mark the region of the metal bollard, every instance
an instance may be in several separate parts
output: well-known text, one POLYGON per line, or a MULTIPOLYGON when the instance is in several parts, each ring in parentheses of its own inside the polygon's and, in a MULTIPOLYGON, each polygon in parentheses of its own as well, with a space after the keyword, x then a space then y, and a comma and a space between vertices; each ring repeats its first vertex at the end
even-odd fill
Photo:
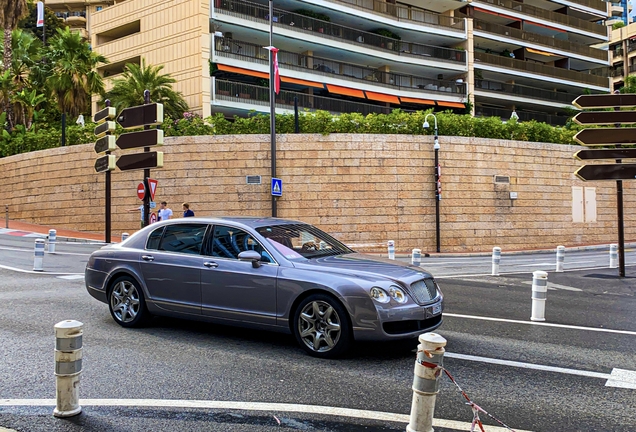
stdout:
POLYGON ((556 272, 564 272, 563 268, 565 255, 565 247, 563 246, 558 246, 556 252, 556 272))
POLYGON ((48 244, 48 252, 51 253, 55 253, 56 237, 56 231, 55 229, 51 229, 50 231, 49 229, 48 244))
POLYGON ((419 249, 413 249, 412 252, 412 265, 420 266, 421 264, 421 250, 419 249))
POLYGON ((122 233, 121 238, 122 243, 125 240, 129 237, 129 233, 122 233))
POLYGON ((439 380, 443 367, 443 357, 447 340, 440 335, 435 333, 426 333, 419 336, 419 342, 417 356, 414 369, 413 394, 412 404, 409 423, 406 429, 407 432, 434 432, 432 425, 434 417, 434 411, 437 394, 439 390, 439 380))
POLYGON ((544 271, 533 271, 532 290, 532 298, 531 321, 545 321, 545 304, 547 296, 547 280, 548 274, 544 271))
POLYGON ((499 267, 501 259, 501 248, 499 247, 495 247, 493 248, 492 257, 492 271, 491 275, 496 276, 500 275, 499 274, 499 267))
POLYGON ((34 247, 34 266, 33 271, 43 271, 43 263, 45 244, 45 239, 36 239, 34 247))
POLYGON ((82 349, 83 323, 73 320, 68 320, 57 323, 54 327, 56 337, 55 360, 56 392, 56 407, 53 412, 54 417, 70 417, 81 413, 81 407, 79 404, 79 391, 80 377, 82 370, 82 349))
POLYGON ((387 242, 388 252, 388 258, 392 260, 396 259, 395 258, 395 250, 394 246, 395 244, 394 240, 390 240, 387 242))
POLYGON ((610 244, 610 248, 609 252, 610 258, 609 264, 609 268, 618 268, 618 245, 616 244, 610 244))

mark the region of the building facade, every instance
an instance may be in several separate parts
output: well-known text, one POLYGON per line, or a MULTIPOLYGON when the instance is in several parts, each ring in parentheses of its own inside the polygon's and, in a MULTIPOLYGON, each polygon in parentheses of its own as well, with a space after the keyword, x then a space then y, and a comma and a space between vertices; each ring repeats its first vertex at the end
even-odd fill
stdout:
MULTIPOLYGON (((479 115, 562 124, 567 120, 572 100, 584 92, 603 93, 610 91, 609 31, 607 25, 613 6, 600 0, 536 0, 521 2, 509 0, 410 0, 403 2, 376 0, 275 0, 272 16, 272 44, 277 47, 282 89, 276 97, 276 112, 293 112, 295 103, 299 109, 370 113, 385 112, 398 108, 407 111, 424 109, 470 111, 479 115)), ((251 111, 269 112, 269 70, 270 20, 267 0, 141 0, 117 2, 88 14, 92 47, 111 61, 98 70, 106 78, 118 75, 129 62, 165 65, 164 71, 178 80, 175 89, 183 93, 192 110, 205 116, 215 113, 245 116, 251 111)))
POLYGON ((636 22, 629 25, 612 31, 609 48, 611 60, 611 71, 610 71, 612 91, 618 91, 624 86, 626 77, 632 74, 636 73, 636 22))

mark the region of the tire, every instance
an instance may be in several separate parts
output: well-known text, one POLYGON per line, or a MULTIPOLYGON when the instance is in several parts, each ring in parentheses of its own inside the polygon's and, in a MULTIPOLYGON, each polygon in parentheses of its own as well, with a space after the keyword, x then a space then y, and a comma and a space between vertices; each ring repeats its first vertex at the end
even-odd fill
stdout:
POLYGON ((313 294, 301 301, 294 313, 292 330, 299 344, 306 352, 315 357, 324 358, 333 358, 341 356, 349 349, 353 340, 351 330, 349 315, 343 306, 332 296, 325 294, 313 294))
POLYGON ((129 276, 121 276, 113 281, 108 292, 108 302, 111 315, 116 322, 123 327, 129 328, 142 326, 150 316, 145 303, 143 292, 136 280, 129 276))

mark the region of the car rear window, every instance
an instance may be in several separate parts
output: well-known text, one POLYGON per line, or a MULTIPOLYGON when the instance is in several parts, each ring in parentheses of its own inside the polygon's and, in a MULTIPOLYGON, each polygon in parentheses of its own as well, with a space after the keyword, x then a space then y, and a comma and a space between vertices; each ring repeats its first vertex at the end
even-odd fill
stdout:
POLYGON ((166 226, 158 249, 163 251, 184 253, 191 254, 200 254, 208 224, 173 224, 166 226))

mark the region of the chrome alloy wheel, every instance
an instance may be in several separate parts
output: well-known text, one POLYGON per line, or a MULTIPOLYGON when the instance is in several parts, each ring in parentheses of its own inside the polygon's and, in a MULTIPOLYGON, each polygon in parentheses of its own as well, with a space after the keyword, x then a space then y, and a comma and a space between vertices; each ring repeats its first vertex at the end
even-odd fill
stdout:
POLYGON ((341 336, 341 323, 340 318, 336 310, 327 302, 318 300, 307 303, 300 313, 298 320, 298 326, 300 337, 307 347, 316 352, 328 352, 336 346, 341 336))
POLYGON ((113 314, 117 320, 123 323, 131 323, 136 317, 140 310, 141 303, 136 286, 131 282, 126 280, 122 280, 113 287, 110 297, 110 302, 113 314))

